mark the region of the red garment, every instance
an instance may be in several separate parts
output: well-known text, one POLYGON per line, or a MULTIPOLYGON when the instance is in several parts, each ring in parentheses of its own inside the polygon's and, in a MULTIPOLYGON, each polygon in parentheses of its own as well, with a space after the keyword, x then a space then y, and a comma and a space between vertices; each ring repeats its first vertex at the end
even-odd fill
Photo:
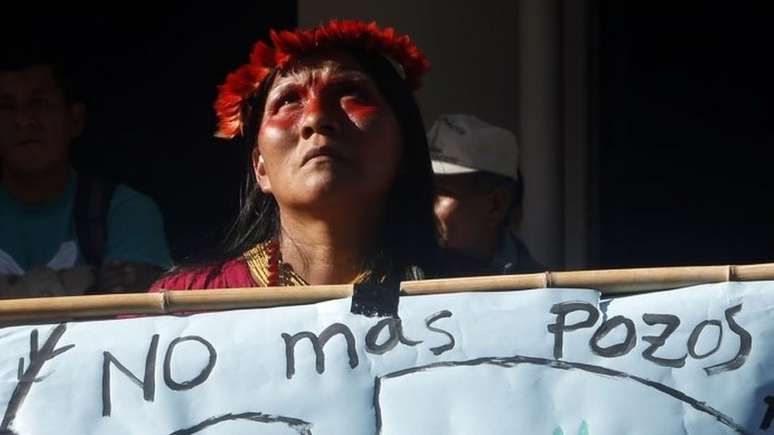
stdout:
POLYGON ((162 290, 187 290, 262 287, 253 280, 253 279, 246 261, 242 258, 227 261, 218 272, 214 271, 215 267, 208 267, 191 270, 187 270, 170 276, 165 277, 154 283, 149 292, 158 292, 162 290))

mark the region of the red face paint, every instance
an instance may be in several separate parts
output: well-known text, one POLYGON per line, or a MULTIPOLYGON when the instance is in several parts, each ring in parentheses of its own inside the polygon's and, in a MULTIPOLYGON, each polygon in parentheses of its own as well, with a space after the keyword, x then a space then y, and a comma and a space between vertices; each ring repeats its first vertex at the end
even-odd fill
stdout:
POLYGON ((281 92, 273 93, 267 102, 263 125, 269 128, 292 129, 296 127, 302 127, 297 123, 304 122, 305 116, 318 116, 323 115, 338 122, 346 122, 347 119, 359 128, 380 112, 384 103, 376 93, 375 85, 360 78, 339 77, 335 74, 289 85, 283 84, 281 92), (344 114, 346 119, 340 118, 344 114))
POLYGON ((272 114, 265 114, 263 121, 263 128, 274 128, 291 131, 297 122, 300 116, 300 111, 286 111, 282 113, 272 114))
POLYGON ((354 122, 361 121, 361 122, 376 115, 380 110, 380 106, 370 103, 364 102, 357 100, 346 100, 342 100, 342 107, 354 122))
POLYGON ((351 80, 341 82, 335 86, 341 108, 354 123, 358 125, 363 122, 367 122, 368 118, 375 116, 380 112, 384 103, 378 94, 374 84, 363 80, 351 80))
POLYGON ((374 82, 347 53, 327 53, 318 57, 307 58, 294 65, 276 79, 269 93, 258 138, 260 159, 256 169, 256 176, 264 192, 272 193, 280 207, 299 207, 313 204, 317 207, 323 204, 335 208, 345 203, 358 204, 370 201, 381 201, 395 179, 402 155, 401 128, 394 113, 374 82), (318 156, 308 157, 318 152, 318 156))

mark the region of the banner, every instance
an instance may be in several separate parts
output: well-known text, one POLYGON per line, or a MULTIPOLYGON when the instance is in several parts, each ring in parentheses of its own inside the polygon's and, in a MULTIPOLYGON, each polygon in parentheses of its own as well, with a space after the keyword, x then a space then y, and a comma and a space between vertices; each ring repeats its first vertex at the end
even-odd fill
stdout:
POLYGON ((117 435, 402 434, 534 434, 557 435, 686 434, 770 434, 774 410, 774 282, 716 284, 603 300, 598 291, 587 289, 547 289, 509 292, 402 297, 397 318, 373 318, 350 313, 350 299, 304 306, 10 327, 0 329, 0 434, 31 435, 117 435))

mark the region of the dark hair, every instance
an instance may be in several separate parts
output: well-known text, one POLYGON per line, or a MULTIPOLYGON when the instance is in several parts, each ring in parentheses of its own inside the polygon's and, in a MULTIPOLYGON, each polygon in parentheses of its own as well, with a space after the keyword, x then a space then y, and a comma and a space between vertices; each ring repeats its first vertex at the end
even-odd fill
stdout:
MULTIPOLYGON (((400 279, 400 275, 413 265, 425 270, 436 268, 439 251, 433 205, 435 195, 433 177, 424 124, 417 104, 410 89, 389 61, 381 55, 371 55, 353 49, 348 51, 373 80, 393 110, 401 128, 403 149, 397 175, 389 195, 383 227, 378 235, 380 248, 363 266, 373 270, 372 277, 386 276, 392 279, 400 279)), ((238 215, 213 259, 215 264, 222 266, 225 262, 238 257, 254 246, 275 236, 280 227, 278 205, 272 196, 263 194, 256 182, 252 165, 252 153, 257 144, 257 131, 262 119, 264 106, 270 88, 279 71, 274 70, 264 79, 247 104, 243 106, 241 115, 244 141, 245 176, 241 192, 241 205, 238 215)), ((220 272, 221 267, 216 267, 211 271, 210 279, 220 272)))
POLYGON ((26 43, 18 43, 7 41, 0 48, 0 71, 18 71, 37 66, 44 66, 49 68, 56 83, 68 101, 80 101, 82 97, 68 63, 64 54, 52 48, 30 42, 26 43))

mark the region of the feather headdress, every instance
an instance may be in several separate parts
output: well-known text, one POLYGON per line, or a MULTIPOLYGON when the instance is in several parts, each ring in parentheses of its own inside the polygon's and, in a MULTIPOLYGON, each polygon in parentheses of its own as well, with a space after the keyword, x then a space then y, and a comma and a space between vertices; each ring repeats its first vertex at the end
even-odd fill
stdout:
POLYGON ((418 49, 407 35, 396 35, 394 28, 379 28, 375 22, 366 23, 361 21, 343 20, 332 20, 325 25, 307 30, 285 31, 271 31, 270 36, 273 47, 261 41, 254 45, 249 62, 227 75, 225 83, 218 87, 219 92, 214 106, 218 119, 217 137, 232 138, 241 132, 241 113, 243 105, 254 91, 259 87, 263 79, 275 68, 282 68, 289 63, 305 55, 325 49, 358 49, 370 53, 379 53, 398 66, 399 72, 411 89, 417 90, 421 83, 421 77, 429 68, 429 62, 422 52, 418 49))

